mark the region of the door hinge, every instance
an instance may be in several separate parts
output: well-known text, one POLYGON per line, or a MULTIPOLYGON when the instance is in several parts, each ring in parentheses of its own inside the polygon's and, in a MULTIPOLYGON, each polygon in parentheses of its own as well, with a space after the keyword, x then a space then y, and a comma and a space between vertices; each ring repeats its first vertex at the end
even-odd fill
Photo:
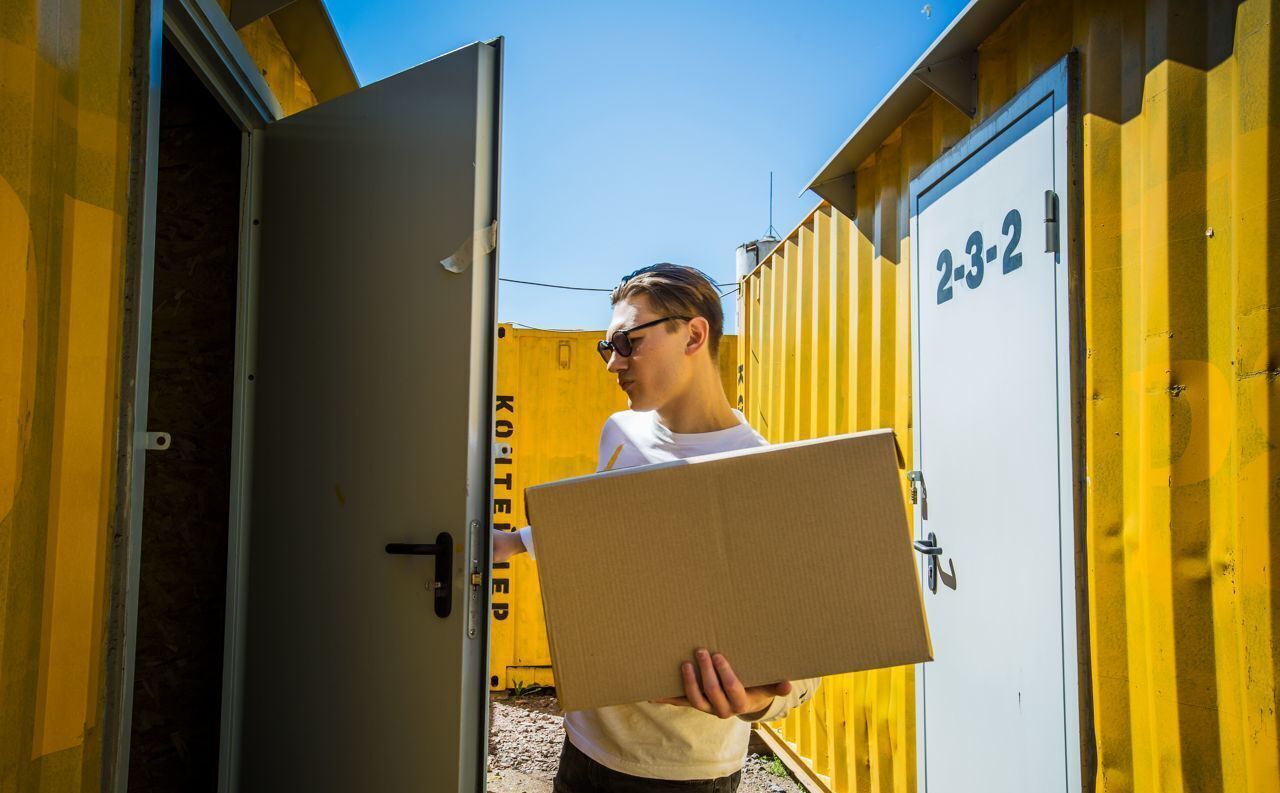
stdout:
POLYGON ((1046 190, 1044 195, 1045 207, 1045 252, 1058 253, 1060 249, 1059 238, 1059 231, 1060 225, 1058 196, 1054 190, 1046 190))

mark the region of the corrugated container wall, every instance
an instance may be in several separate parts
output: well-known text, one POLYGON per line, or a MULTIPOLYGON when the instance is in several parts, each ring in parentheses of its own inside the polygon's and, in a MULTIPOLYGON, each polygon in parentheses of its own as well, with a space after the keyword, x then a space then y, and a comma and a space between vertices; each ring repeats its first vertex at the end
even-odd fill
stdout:
POLYGON ((132 57, 133 4, 114 2, 76 6, 20 0, 0 6, 0 323, 0 789, 85 791, 98 788, 103 731, 104 655, 118 422, 130 131, 130 65, 132 57))
MULTIPOLYGON (((1083 374, 1089 679, 1096 772, 1090 781, 1098 791, 1238 792, 1280 790, 1277 678, 1280 631, 1280 454, 1274 428, 1280 420, 1280 115, 1278 4, 1264 0, 1214 3, 1040 1, 1022 4, 979 48, 979 111, 974 122, 934 96, 922 104, 857 171, 856 221, 821 204, 745 282, 738 308, 744 408, 750 420, 773 441, 892 426, 911 450, 907 199, 910 179, 1072 48, 1079 51, 1082 149, 1079 232, 1086 365, 1083 374)), ((913 669, 903 668, 829 678, 814 701, 775 727, 834 790, 913 791, 916 785, 913 669)))
MULTIPOLYGON (((495 442, 500 447, 494 463, 494 527, 510 531, 526 525, 523 492, 526 487, 596 471, 600 430, 608 415, 627 408, 627 399, 601 361, 595 347, 604 331, 560 332, 518 329, 504 323, 498 329, 495 416, 495 442)), ((493 565, 490 661, 491 687, 498 690, 533 685, 554 685, 536 564, 523 553, 504 564, 493 565)), ((722 384, 731 400, 736 392, 737 337, 723 336, 719 356, 722 384)))
MULTIPOLYGON (((130 169, 135 3, 115 1, 71 4, 41 0, 8 0, 0 5, 0 790, 97 791, 101 783, 109 603, 115 553, 118 447, 125 379, 121 366, 125 332, 130 169)), ((289 113, 315 103, 304 80, 274 53, 263 72, 289 113)), ((240 32, 249 47, 266 48, 278 40, 266 19, 240 32)))

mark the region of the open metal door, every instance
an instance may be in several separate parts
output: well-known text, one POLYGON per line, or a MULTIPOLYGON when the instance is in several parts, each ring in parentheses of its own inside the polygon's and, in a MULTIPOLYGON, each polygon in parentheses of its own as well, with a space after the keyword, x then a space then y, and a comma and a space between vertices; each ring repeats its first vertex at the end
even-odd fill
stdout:
POLYGON ((252 408, 247 583, 234 778, 240 791, 472 791, 483 785, 486 720, 486 592, 490 482, 501 43, 469 46, 267 126, 260 153, 255 358, 246 376, 252 408))
POLYGON ((1070 61, 1064 58, 912 181, 913 247, 912 296, 915 423, 916 548, 922 552, 926 607, 936 658, 918 668, 919 783, 922 793, 1071 792, 1081 790, 1075 486, 1073 407, 1075 400, 1068 209, 1076 198, 1069 174, 1070 61))

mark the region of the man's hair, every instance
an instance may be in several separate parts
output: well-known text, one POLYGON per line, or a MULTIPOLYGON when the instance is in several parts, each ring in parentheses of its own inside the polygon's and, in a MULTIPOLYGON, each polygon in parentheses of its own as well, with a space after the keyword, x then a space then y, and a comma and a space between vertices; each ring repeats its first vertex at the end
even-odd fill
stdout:
MULTIPOLYGON (((708 349, 712 360, 716 359, 723 330, 723 313, 720 294, 712 279, 695 268, 668 263, 659 263, 638 270, 625 278, 611 293, 611 306, 637 295, 644 295, 656 312, 667 316, 704 317, 709 325, 708 349)), ((668 322, 669 332, 674 332, 674 326, 668 322)))

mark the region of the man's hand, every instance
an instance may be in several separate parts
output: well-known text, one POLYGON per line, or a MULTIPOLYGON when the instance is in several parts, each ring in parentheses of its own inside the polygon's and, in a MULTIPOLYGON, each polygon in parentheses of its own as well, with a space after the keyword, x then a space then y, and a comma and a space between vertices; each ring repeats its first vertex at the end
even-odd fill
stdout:
POLYGON ((788 694, 792 687, 789 681, 760 686, 744 687, 735 674, 727 659, 719 653, 712 654, 700 647, 695 654, 695 663, 685 662, 680 666, 686 696, 652 701, 656 703, 690 707, 725 719, 735 716, 748 720, 761 716, 772 703, 774 697, 788 694))

